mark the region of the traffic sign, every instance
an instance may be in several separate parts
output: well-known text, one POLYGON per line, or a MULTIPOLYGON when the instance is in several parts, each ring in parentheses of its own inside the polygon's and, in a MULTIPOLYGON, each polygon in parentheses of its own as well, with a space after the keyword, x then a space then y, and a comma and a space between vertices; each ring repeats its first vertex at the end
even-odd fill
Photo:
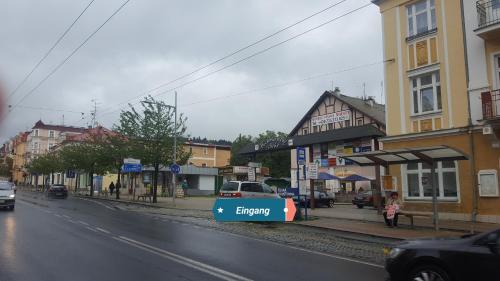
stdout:
POLYGON ((174 164, 170 165, 170 171, 175 174, 179 174, 181 169, 181 167, 177 164, 174 164))
POLYGON ((125 173, 137 173, 142 172, 142 165, 140 164, 124 164, 122 167, 122 172, 125 173))
POLYGON ((304 165, 306 161, 306 152, 304 147, 297 147, 296 152, 297 150, 297 163, 300 165, 304 165))
POLYGON ((279 198, 275 199, 269 199, 271 198, 263 199, 250 198, 245 199, 241 198, 228 199, 224 198, 218 198, 215 203, 212 210, 216 221, 293 221, 296 210, 295 204, 292 198, 282 199, 279 198))
POLYGON ((142 163, 140 161, 140 159, 128 158, 126 158, 123 160, 124 164, 138 164, 142 163))

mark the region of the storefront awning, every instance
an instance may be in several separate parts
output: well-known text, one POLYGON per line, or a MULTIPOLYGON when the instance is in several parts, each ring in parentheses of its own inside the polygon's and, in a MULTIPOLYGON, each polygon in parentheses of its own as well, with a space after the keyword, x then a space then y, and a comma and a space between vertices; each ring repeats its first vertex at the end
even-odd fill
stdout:
POLYGON ((351 154, 353 155, 337 156, 349 160, 350 160, 361 166, 374 166, 378 165, 385 166, 397 164, 419 163, 420 162, 430 163, 440 161, 468 160, 466 155, 457 149, 442 145, 442 146, 423 147, 415 148, 407 148, 386 150, 382 150, 351 154))

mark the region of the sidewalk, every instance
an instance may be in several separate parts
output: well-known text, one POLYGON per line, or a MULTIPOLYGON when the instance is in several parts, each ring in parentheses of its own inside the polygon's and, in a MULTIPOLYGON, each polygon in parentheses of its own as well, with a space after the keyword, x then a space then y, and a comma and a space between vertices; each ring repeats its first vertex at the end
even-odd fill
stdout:
MULTIPOLYGON (((399 220, 399 228, 390 228, 386 227, 382 216, 378 215, 376 210, 372 208, 359 209, 351 204, 343 205, 336 205, 332 208, 319 208, 312 210, 308 208, 308 215, 311 219, 307 221, 296 221, 295 224, 305 226, 360 234, 393 239, 408 239, 430 237, 457 236, 463 235, 470 232, 472 223, 464 221, 440 220, 440 232, 433 231, 432 219, 427 218, 415 218, 414 221, 415 228, 411 229, 409 219, 405 217, 401 216, 399 220)), ((158 208, 204 211, 210 213, 216 198, 214 197, 198 197, 176 198, 174 207, 171 197, 158 197, 158 203, 154 204, 148 203, 141 201, 132 201, 132 196, 126 195, 121 195, 120 202, 143 205, 158 208)), ((500 224, 484 223, 476 223, 475 227, 475 231, 482 232, 500 228, 500 224)), ((98 199, 116 201, 115 197, 94 196, 98 199)))

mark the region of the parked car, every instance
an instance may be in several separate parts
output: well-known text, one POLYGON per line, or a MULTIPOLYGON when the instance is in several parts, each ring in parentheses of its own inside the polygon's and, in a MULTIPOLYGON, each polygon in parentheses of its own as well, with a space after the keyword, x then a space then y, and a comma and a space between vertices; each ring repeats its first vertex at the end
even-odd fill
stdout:
POLYGON ((356 206, 361 209, 362 208, 365 206, 374 206, 373 197, 373 190, 368 190, 366 191, 360 192, 356 195, 352 201, 353 205, 357 205, 356 206))
POLYGON ((390 275, 391 281, 408 280, 464 281, 475 280, 500 280, 500 229, 477 235, 470 235, 454 238, 442 238, 411 240, 407 240, 394 245, 391 249, 384 249, 387 256, 386 261, 386 269, 390 275))
MULTIPOLYGON (((331 208, 333 207, 335 202, 335 198, 334 195, 331 195, 324 192, 316 191, 314 192, 315 196, 315 207, 324 206, 331 208)), ((300 201, 301 206, 305 206, 306 205, 306 201, 305 196, 301 196, 300 201)), ((311 197, 307 196, 307 206, 310 207, 310 198, 311 197)), ((293 196, 294 201, 296 202, 298 201, 298 197, 297 196, 293 196)))
POLYGON ((0 181, 0 208, 7 208, 11 210, 14 210, 15 206, 15 189, 14 185, 10 182, 6 181, 0 181))
POLYGON ((258 182, 242 181, 230 181, 223 184, 220 190, 219 196, 223 198, 280 198, 278 194, 270 186, 258 182))
POLYGON ((55 198, 64 198, 64 199, 68 197, 68 191, 66 187, 64 185, 54 184, 49 187, 47 195, 50 199, 50 197, 55 198))

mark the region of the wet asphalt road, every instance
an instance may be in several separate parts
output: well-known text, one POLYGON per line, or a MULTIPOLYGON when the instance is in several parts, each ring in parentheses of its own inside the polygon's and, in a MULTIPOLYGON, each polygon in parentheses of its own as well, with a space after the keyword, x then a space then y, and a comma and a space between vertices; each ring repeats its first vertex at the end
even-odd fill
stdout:
POLYGON ((29 193, 18 195, 15 212, 0 210, 0 281, 113 280, 127 281, 150 280, 365 280, 384 280, 386 276, 384 269, 375 265, 321 254, 199 227, 167 220, 161 220, 145 215, 117 209, 100 201, 94 201, 71 198, 64 200, 33 199, 29 193))

